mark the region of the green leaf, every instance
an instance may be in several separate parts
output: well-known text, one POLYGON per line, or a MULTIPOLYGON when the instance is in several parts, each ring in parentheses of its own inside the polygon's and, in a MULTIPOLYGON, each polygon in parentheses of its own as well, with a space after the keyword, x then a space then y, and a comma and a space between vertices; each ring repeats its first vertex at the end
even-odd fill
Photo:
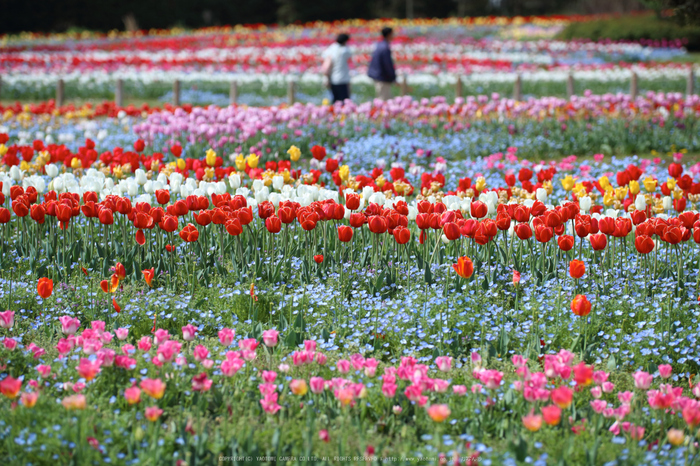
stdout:
POLYGON ((606 367, 608 371, 612 371, 616 369, 617 367, 617 363, 615 358, 612 354, 609 359, 606 367))

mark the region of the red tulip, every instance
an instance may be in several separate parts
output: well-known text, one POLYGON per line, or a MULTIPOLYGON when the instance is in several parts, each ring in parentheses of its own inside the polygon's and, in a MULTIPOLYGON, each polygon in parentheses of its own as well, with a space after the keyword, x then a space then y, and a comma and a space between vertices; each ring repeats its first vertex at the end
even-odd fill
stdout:
POLYGON ((159 224, 159 227, 164 231, 171 233, 178 229, 178 217, 171 215, 165 215, 159 224))
POLYGON ((467 256, 463 256, 458 259, 457 264, 453 264, 453 267, 457 274, 462 277, 467 279, 471 277, 473 273, 474 269, 473 263, 471 259, 467 256))
POLYGON ((550 227, 542 226, 540 225, 535 228, 535 237, 538 242, 542 243, 546 243, 552 239, 554 233, 550 227))
POLYGON ((46 299, 52 295, 53 289, 53 282, 50 278, 43 277, 38 280, 37 291, 40 297, 46 299))
POLYGON ((192 214, 197 224, 201 226, 206 226, 211 223, 212 218, 211 217, 211 211, 207 210, 201 210, 198 215, 196 212, 192 214))
POLYGON ((533 233, 531 228, 529 224, 525 223, 520 223, 515 226, 514 230, 519 239, 523 240, 527 240, 531 238, 533 233))
POLYGON ((359 208, 360 206, 360 196, 357 194, 348 194, 345 199, 346 204, 345 204, 347 209, 351 210, 355 210, 359 208))
POLYGON ((241 234, 242 232, 242 226, 240 221, 238 218, 234 218, 226 222, 225 226, 227 233, 233 236, 237 236, 241 234))
POLYGON ((407 243, 410 239, 411 234, 409 229, 402 226, 399 226, 393 230, 393 235, 397 243, 402 245, 407 243))
POLYGON ((21 200, 16 200, 12 202, 12 209, 17 216, 20 217, 24 217, 28 215, 29 213, 29 207, 21 200))
POLYGON ((319 161, 321 161, 326 155, 326 149, 323 147, 318 145, 314 145, 311 149, 311 151, 313 158, 319 161))
POLYGON ((587 316, 591 310, 591 303, 587 299, 585 295, 576 295, 576 297, 572 300, 571 307, 573 313, 578 316, 581 317, 587 316))
POLYGON ((370 231, 376 234, 382 234, 386 232, 388 227, 386 221, 383 217, 379 216, 371 216, 368 222, 368 226, 370 231))
POLYGON ((480 201, 471 201, 470 212, 472 217, 479 219, 486 217, 488 213, 488 206, 484 203, 480 201))
POLYGON ((186 242, 193 242, 197 241, 199 236, 199 232, 193 224, 189 223, 179 232, 180 237, 186 242))
POLYGON ((142 270, 142 273, 144 277, 144 279, 150 288, 152 285, 152 281, 154 277, 155 273, 154 267, 150 269, 142 270))
POLYGON ((101 224, 106 225, 111 225, 114 223, 114 219, 112 211, 108 208, 104 207, 99 209, 98 214, 98 218, 101 224))
POLYGON ((450 222, 445 224, 443 228, 443 232, 449 241, 453 241, 461 237, 461 233, 459 228, 456 223, 450 222))
POLYGON ((164 189, 160 189, 155 191, 156 199, 158 203, 162 205, 167 204, 170 200, 170 193, 169 191, 164 189))
POLYGON ((104 280, 100 281, 100 287, 104 293, 114 293, 118 289, 119 285, 119 278, 117 274, 113 274, 110 279, 110 281, 104 280))
POLYGON ((268 231, 269 232, 275 234, 280 232, 281 228, 281 221, 278 217, 274 216, 272 216, 265 219, 265 226, 268 231))
POLYGON ((640 254, 647 254, 653 251, 655 245, 653 240, 650 236, 644 235, 640 235, 635 238, 635 247, 640 254))
POLYGON ((602 250, 606 248, 607 244, 607 238, 604 234, 601 233, 597 234, 593 234, 589 236, 589 240, 593 249, 597 251, 598 250, 602 250))
POLYGON ((578 260, 571 260, 569 268, 570 276, 575 279, 579 279, 585 275, 585 265, 582 261, 578 260))
POLYGON ((30 212, 31 218, 37 223, 42 225, 45 221, 45 208, 39 204, 35 204, 31 206, 30 212))
POLYGON ((114 310, 118 313, 120 313, 121 309, 121 308, 116 301, 116 300, 117 299, 113 298, 112 302, 114 310))
POLYGON ((572 236, 568 235, 563 235, 558 237, 557 241, 559 246, 562 251, 570 251, 574 246, 574 239, 572 236))
POLYGON ((338 236, 340 241, 342 242, 346 242, 346 243, 351 241, 353 236, 353 230, 351 227, 344 225, 340 225, 338 228, 338 236))
POLYGON ((322 263, 324 258, 323 255, 315 255, 314 257, 314 261, 318 264, 320 264, 322 263))

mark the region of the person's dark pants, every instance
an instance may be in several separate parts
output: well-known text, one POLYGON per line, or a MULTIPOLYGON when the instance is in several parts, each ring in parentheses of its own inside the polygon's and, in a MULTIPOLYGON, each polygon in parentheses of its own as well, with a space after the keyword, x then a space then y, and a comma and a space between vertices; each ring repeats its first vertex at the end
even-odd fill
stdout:
POLYGON ((350 98, 350 93, 349 84, 331 84, 331 91, 333 98, 333 103, 339 101, 343 101, 350 98))

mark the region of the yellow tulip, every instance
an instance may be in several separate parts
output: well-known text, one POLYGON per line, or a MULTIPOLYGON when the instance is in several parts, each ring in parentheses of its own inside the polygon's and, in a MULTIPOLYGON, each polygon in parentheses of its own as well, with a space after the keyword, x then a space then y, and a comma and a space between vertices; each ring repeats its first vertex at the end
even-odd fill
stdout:
POLYGON ((255 154, 249 154, 247 158, 246 157, 246 162, 249 167, 253 169, 257 168, 259 160, 259 157, 255 154))
POLYGON ((8 149, 5 145, 6 144, 0 144, 0 156, 4 156, 7 153, 8 149))
POLYGON ((565 191, 569 192, 570 191, 574 188, 575 182, 574 178, 570 175, 567 175, 566 177, 561 180, 562 185, 565 190, 565 191))
POLYGON ((607 190, 609 188, 607 187, 612 187, 610 182, 607 176, 603 176, 599 179, 599 183, 603 189, 607 190))
POLYGON ((629 184, 629 191, 634 195, 638 194, 640 191, 640 187, 639 182, 635 180, 631 180, 629 184))
POLYGON ((649 176, 644 179, 643 183, 646 191, 649 192, 653 192, 656 190, 657 184, 657 180, 649 176))
POLYGON ((208 166, 213 167, 216 163, 216 153, 213 149, 209 149, 206 153, 206 162, 208 166))
POLYGON ((283 177, 285 184, 290 182, 291 176, 289 171, 288 170, 284 170, 281 174, 283 177))
POLYGON ((238 154, 235 160, 236 170, 239 171, 244 171, 246 166, 246 161, 243 155, 242 154, 238 154))
POLYGON ((683 192, 681 189, 677 188, 672 191, 672 197, 676 200, 677 200, 683 197, 683 192))
POLYGON ((613 204, 614 200, 613 193, 612 191, 606 191, 605 196, 604 194, 603 202, 605 206, 609 206, 613 204))
POLYGON ((186 167, 186 163, 184 159, 180 158, 178 158, 177 161, 177 168, 181 170, 184 170, 186 167))
POLYGON ((349 177, 350 173, 349 166, 347 165, 342 165, 339 170, 339 176, 342 181, 347 181, 349 177))
POLYGON ((486 181, 484 177, 478 177, 475 184, 475 189, 479 190, 477 191, 482 191, 486 186, 486 181))
POLYGON ((290 157, 291 161, 295 162, 299 160, 301 155, 301 152, 299 148, 293 145, 288 149, 287 153, 291 156, 290 157))
POLYGON ((385 177, 384 179, 383 175, 380 175, 380 176, 376 178, 375 183, 379 188, 382 188, 386 182, 385 177))
POLYGON ((76 169, 82 168, 81 167, 81 160, 76 157, 74 157, 71 161, 71 168, 76 169))
POLYGON ((668 189, 672 191, 675 189, 676 185, 676 180, 673 178, 669 178, 671 177, 667 178, 667 185, 668 189))

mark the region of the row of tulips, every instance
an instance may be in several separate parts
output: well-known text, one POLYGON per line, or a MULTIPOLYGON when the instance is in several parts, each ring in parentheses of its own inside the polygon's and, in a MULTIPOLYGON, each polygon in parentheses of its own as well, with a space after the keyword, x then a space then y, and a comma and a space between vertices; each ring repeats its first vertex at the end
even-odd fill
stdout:
POLYGON ((10 459, 28 458, 32 451, 8 447, 28 429, 39 429, 59 423, 67 444, 46 443, 45 454, 71 455, 72 460, 154 458, 165 454, 178 458, 178 464, 187 464, 184 454, 189 448, 200 461, 231 453, 252 454, 255 443, 264 446, 264 436, 251 431, 253 443, 229 442, 248 430, 234 420, 241 415, 261 432, 275 430, 280 446, 293 455, 315 452, 319 464, 333 464, 320 453, 344 451, 351 457, 367 456, 369 462, 394 454, 402 438, 442 464, 449 458, 456 465, 499 454, 481 447, 508 442, 507 455, 521 461, 536 453, 538 443, 552 437, 569 446, 561 453, 580 463, 595 464, 611 455, 609 446, 629 442, 628 452, 634 461, 659 448, 675 448, 689 462, 698 455, 697 430, 700 425, 700 385, 697 379, 678 378, 670 365, 661 365, 652 373, 637 371, 629 376, 587 364, 565 349, 531 360, 516 353, 504 364, 475 350, 463 359, 441 356, 425 365, 409 355, 392 364, 356 353, 346 358, 322 350, 315 340, 307 340, 294 351, 284 351, 277 330, 267 329, 257 339, 238 335, 234 328, 219 328, 218 339, 204 338, 194 325, 183 326, 180 335, 159 328, 150 335, 135 335, 126 327, 111 328, 103 321, 93 321, 85 328, 79 319, 69 315, 54 318, 55 348, 13 338, 27 324, 15 320, 14 311, 0 312, 0 327, 4 333, 0 356, 11 359, 0 382, 0 411, 11 421, 2 440, 10 459), (279 421, 300 426, 306 440, 301 442, 279 430, 279 421), (198 435, 224 437, 206 452, 195 449, 198 435), (114 436, 109 432, 126 419, 130 419, 126 435, 114 436), (217 427, 206 421, 210 416, 227 418, 232 425, 217 427), (357 435, 360 443, 347 440, 348 429, 357 435), (367 429, 385 426, 377 435, 367 435, 367 429), (371 406, 374 414, 367 417, 366 406, 371 406), (472 432, 468 442, 460 433, 472 432), (141 444, 146 430, 149 442, 141 444), (173 433, 171 425, 183 425, 173 433), (593 434, 598 441, 586 441, 593 434))

